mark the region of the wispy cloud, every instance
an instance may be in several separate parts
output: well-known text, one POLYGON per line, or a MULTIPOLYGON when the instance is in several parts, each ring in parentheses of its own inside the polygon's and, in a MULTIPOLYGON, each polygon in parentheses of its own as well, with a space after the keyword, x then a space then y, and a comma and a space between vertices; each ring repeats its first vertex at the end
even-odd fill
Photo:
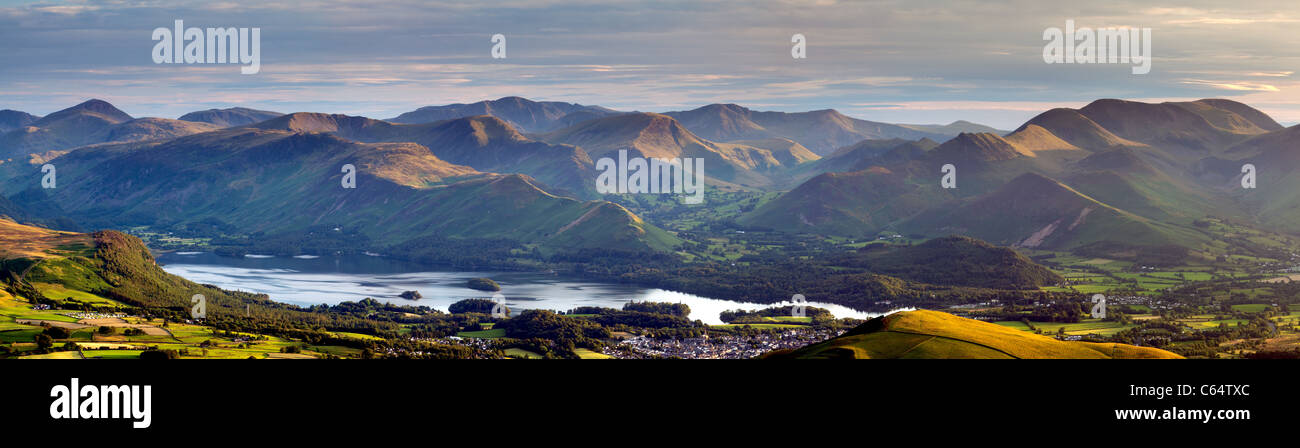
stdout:
POLYGON ((1252 91, 1277 92, 1281 90, 1273 85, 1251 82, 1235 81, 1237 82, 1227 81, 1221 81, 1199 80, 1189 79, 1181 82, 1188 84, 1200 85, 1212 87, 1219 89, 1233 91, 1252 91))
POLYGON ((937 123, 969 118, 1009 129, 1043 108, 1084 104, 1099 97, 1188 99, 1229 95, 1259 102, 1269 112, 1287 113, 1300 49, 1288 44, 1300 7, 1293 1, 1269 0, 1218 7, 1152 7, 1138 0, 1103 1, 1070 11, 1031 0, 990 3, 928 0, 879 0, 860 2, 714 0, 607 1, 511 0, 492 2, 429 1, 281 0, 267 2, 90 0, 0 5, 0 106, 45 114, 87 97, 104 97, 132 113, 174 117, 195 109, 235 104, 281 111, 312 110, 390 117, 422 105, 475 101, 510 95, 593 104, 629 110, 663 111, 715 102, 733 102, 782 110, 840 109, 849 114, 882 121, 937 123), (152 65, 150 31, 180 18, 192 26, 262 27, 263 63, 260 75, 242 76, 230 66, 152 65), (1155 60, 1152 74, 1135 78, 1127 68, 1102 65, 1047 65, 1041 61, 1043 28, 1062 26, 1068 18, 1083 26, 1153 27, 1155 60), (508 36, 508 60, 490 59, 491 34, 508 36), (808 36, 808 59, 790 58, 790 35, 808 36))

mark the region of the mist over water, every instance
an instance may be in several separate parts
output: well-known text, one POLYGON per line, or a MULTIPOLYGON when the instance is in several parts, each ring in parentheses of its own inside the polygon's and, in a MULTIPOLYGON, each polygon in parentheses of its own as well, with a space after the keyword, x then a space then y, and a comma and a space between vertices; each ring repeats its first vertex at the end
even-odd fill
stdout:
MULTIPOLYGON (((719 313, 728 310, 754 310, 793 304, 788 301, 774 304, 761 304, 720 300, 667 290, 585 280, 537 272, 445 271, 421 264, 370 256, 324 257, 311 259, 283 257, 222 257, 209 252, 177 252, 157 255, 157 259, 165 271, 199 283, 210 284, 226 289, 268 294, 272 300, 304 306, 356 301, 366 298, 403 305, 418 305, 446 311, 451 303, 470 298, 490 298, 492 293, 470 289, 465 286, 467 280, 478 277, 492 278, 501 285, 506 304, 514 313, 527 308, 565 311, 582 306, 595 306, 619 309, 628 301, 682 303, 691 308, 690 319, 697 319, 709 324, 721 324, 719 313), (399 298, 399 294, 409 290, 419 291, 424 298, 414 301, 399 298)), ((862 312, 839 305, 811 302, 806 305, 830 310, 837 317, 871 318, 880 314, 862 312)))

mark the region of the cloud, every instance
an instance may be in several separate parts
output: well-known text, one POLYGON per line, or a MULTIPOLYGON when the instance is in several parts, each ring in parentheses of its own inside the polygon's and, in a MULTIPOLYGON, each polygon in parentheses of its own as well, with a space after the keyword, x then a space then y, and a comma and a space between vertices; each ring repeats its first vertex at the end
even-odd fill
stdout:
POLYGON ((662 111, 716 102, 734 102, 790 111, 832 108, 885 121, 936 122, 983 117, 1008 127, 1027 114, 1060 104, 1083 104, 1097 98, 1238 96, 1270 104, 1286 104, 1300 49, 1290 45, 1288 24, 1300 16, 1300 6, 1291 1, 1234 4, 1231 10, 1148 6, 1135 0, 1106 1, 1069 11, 1035 1, 983 2, 883 0, 869 2, 716 0, 544 1, 511 0, 487 2, 397 0, 379 3, 357 0, 235 2, 93 0, 0 7, 0 41, 6 42, 0 76, 0 106, 46 114, 81 96, 108 97, 131 111, 173 117, 200 107, 232 102, 274 110, 309 110, 389 116, 424 105, 472 101, 511 95, 603 105, 628 110, 662 111), (153 65, 149 32, 178 18, 193 26, 261 27, 263 32, 262 74, 244 77, 230 67, 153 65), (1134 76, 1126 68, 1103 65, 1046 65, 1041 60, 1043 28, 1061 26, 1069 18, 1081 26, 1155 27, 1155 62, 1150 75, 1134 76), (510 58, 490 60, 491 34, 507 34, 510 58), (796 32, 808 36, 808 60, 790 58, 790 36, 796 32))
POLYGON ((1215 81, 1190 79, 1181 81, 1186 84, 1193 84, 1213 87, 1219 89, 1233 91, 1252 91, 1277 92, 1281 90, 1273 85, 1260 83, 1236 81, 1215 81))

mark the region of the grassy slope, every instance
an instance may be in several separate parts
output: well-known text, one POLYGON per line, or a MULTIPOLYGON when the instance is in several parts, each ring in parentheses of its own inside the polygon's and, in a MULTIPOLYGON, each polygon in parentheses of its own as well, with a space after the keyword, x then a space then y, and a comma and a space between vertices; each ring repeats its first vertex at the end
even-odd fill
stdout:
POLYGON ((869 250, 861 250, 859 261, 862 266, 874 272, 919 282, 943 285, 955 285, 1007 289, 1037 288, 1062 282, 1063 278, 1050 270, 1037 264, 1011 249, 996 247, 984 242, 967 237, 953 236, 937 238, 915 246, 876 245, 869 250))
POLYGON ((1071 248, 1098 241, 1115 241, 1136 245, 1178 245, 1198 249, 1206 238, 1197 232, 1146 218, 1101 202, 1058 182, 1041 176, 1030 174, 1021 177, 997 191, 949 211, 930 212, 908 222, 906 228, 932 234, 958 233, 968 235, 1001 245, 1018 244, 1042 247, 1071 248), (1046 235, 1039 244, 1027 243, 1028 238, 1042 230, 1046 235), (1053 230, 1045 232, 1048 227, 1055 225, 1053 230))
POLYGON ((1144 358, 1181 358, 1177 355, 1158 349, 1121 344, 1072 342, 1058 340, 998 325, 960 317, 936 311, 920 310, 895 313, 869 322, 839 337, 790 352, 772 354, 771 358, 842 358, 865 359, 894 358, 966 358, 989 359, 1032 358, 1104 359, 1144 358))
POLYGON ((585 202, 549 194, 525 176, 487 174, 444 162, 417 144, 360 144, 323 134, 298 134, 240 128, 193 136, 160 145, 109 148, 71 153, 59 171, 76 180, 56 190, 57 199, 75 216, 93 221, 102 215, 104 226, 165 221, 190 222, 213 218, 236 225, 243 231, 285 232, 316 226, 333 225, 359 228, 384 243, 398 243, 436 232, 447 236, 483 238, 501 237, 557 245, 580 243, 577 247, 665 250, 677 241, 624 209, 602 201, 585 202), (339 167, 351 163, 357 167, 357 189, 341 189, 339 167))

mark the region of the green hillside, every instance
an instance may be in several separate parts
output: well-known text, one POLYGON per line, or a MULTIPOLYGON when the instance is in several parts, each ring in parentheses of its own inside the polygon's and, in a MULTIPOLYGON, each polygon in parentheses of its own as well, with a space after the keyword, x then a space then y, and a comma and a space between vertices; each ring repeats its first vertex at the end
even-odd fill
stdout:
POLYGON ((741 216, 737 221, 744 225, 793 232, 809 232, 826 234, 858 236, 872 235, 892 223, 919 213, 951 194, 935 185, 917 185, 903 175, 881 167, 856 172, 821 174, 778 198, 759 207, 752 212, 741 216))
POLYGON ((1112 343, 1095 343, 1063 341, 990 323, 960 317, 936 311, 919 310, 896 313, 873 319, 833 339, 796 350, 768 354, 767 359, 1065 359, 1178 359, 1178 355, 1159 349, 1112 343))
POLYGON ((1071 248, 1099 241, 1112 241, 1141 246, 1176 245, 1186 247, 1197 247, 1207 238, 1200 233, 1142 217, 1101 202, 1054 180, 1033 173, 1020 176, 997 191, 970 201, 957 208, 932 210, 907 222, 903 227, 915 232, 932 235, 953 234, 968 235, 1000 245, 1051 248, 1071 248))
POLYGON ((940 285, 956 285, 1000 289, 1034 289, 1059 283, 1065 279, 1045 267, 1040 266, 1013 250, 994 246, 985 242, 962 236, 950 236, 935 239, 913 246, 881 244, 868 245, 846 260, 843 265, 865 268, 871 272, 893 276, 912 281, 940 285))
POLYGON ((568 145, 556 145, 529 139, 505 121, 494 116, 481 115, 417 124, 397 124, 361 117, 336 114, 308 113, 293 113, 253 125, 260 129, 296 132, 319 132, 330 133, 352 141, 371 143, 415 143, 425 147, 441 160, 487 172, 526 174, 545 183, 552 192, 582 197, 593 196, 595 174, 592 170, 593 162, 582 149, 568 145))
POLYGON ((235 128, 160 143, 94 148, 77 151, 60 158, 60 173, 67 182, 51 192, 50 201, 60 205, 70 217, 96 226, 161 225, 207 221, 228 224, 240 232, 298 232, 323 225, 357 230, 379 243, 395 244, 432 234, 464 238, 505 238, 522 242, 636 250, 666 250, 677 241, 624 209, 602 201, 585 202, 548 193, 527 176, 490 174, 440 160, 421 145, 406 143, 363 144, 326 134, 235 128), (356 166, 356 189, 342 188, 342 165, 356 166))
MULTIPOLYGON (((801 232, 861 237, 875 234, 887 227, 910 233, 912 229, 899 226, 903 221, 929 210, 941 209, 953 200, 976 196, 999 188, 1018 175, 1035 169, 1036 159, 1024 155, 1002 138, 991 134, 964 134, 925 152, 924 142, 906 143, 896 147, 900 151, 920 152, 920 158, 907 158, 851 172, 829 172, 816 176, 777 198, 740 217, 737 222, 745 225, 790 232, 801 232), (942 167, 948 164, 959 166, 957 188, 947 189, 941 187, 942 167)), ((858 160, 856 167, 880 160, 868 158, 858 160)))

